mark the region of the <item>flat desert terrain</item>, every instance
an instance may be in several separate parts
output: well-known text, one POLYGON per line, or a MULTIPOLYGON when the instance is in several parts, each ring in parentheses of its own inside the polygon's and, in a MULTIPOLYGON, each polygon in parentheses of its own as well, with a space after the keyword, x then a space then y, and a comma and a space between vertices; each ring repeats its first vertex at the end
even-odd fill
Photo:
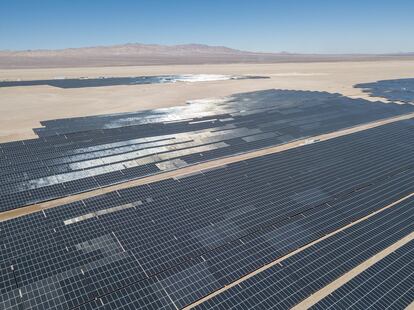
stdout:
POLYGON ((267 79, 215 81, 209 82, 137 85, 131 86, 116 86, 92 88, 62 89, 49 86, 39 86, 0 88, 0 142, 16 140, 36 137, 31 128, 40 127, 40 121, 50 119, 142 110, 186 104, 188 100, 225 96, 235 93, 275 88, 280 89, 307 90, 335 92, 355 98, 363 98, 374 100, 379 98, 370 98, 360 90, 353 88, 353 85, 385 79, 408 78, 414 76, 414 60, 391 60, 383 61, 300 63, 250 64, 188 65, 105 67, 30 69, 0 69, 0 80, 26 80, 49 79, 60 77, 72 78, 87 77, 119 77, 174 74, 217 74, 240 75, 259 75, 271 77, 267 79))

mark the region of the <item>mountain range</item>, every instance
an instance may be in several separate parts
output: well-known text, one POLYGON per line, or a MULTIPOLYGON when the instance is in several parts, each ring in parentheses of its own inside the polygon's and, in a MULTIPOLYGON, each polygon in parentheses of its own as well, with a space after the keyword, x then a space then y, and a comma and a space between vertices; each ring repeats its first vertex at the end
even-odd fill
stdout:
POLYGON ((378 54, 297 54, 285 52, 273 53, 243 51, 222 46, 212 46, 200 44, 167 45, 130 43, 129 44, 106 46, 100 46, 51 50, 46 49, 17 51, 5 50, 0 51, 0 68, 27 68, 50 67, 70 67, 103 66, 151 65, 187 64, 256 63, 295 62, 340 61, 377 60, 387 59, 414 58, 414 53, 378 54))

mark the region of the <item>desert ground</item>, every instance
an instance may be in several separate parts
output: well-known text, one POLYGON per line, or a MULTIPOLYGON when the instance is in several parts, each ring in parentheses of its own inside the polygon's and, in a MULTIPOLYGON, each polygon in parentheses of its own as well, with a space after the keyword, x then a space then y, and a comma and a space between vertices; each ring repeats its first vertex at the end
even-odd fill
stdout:
POLYGON ((299 63, 248 64, 146 66, 120 67, 61 68, 39 69, 0 69, 0 80, 26 80, 47 79, 59 77, 92 77, 109 76, 113 77, 173 74, 218 74, 241 75, 261 75, 270 77, 270 79, 216 81, 210 82, 117 86, 94 88, 62 89, 49 86, 13 87, 0 89, 0 142, 31 138, 35 137, 32 128, 39 127, 42 120, 70 117, 142 110, 186 104, 190 100, 230 95, 234 93, 254 91, 272 88, 337 92, 350 97, 374 100, 379 98, 370 98, 360 90, 353 88, 354 84, 385 79, 414 77, 414 60, 393 60, 387 61, 299 63))

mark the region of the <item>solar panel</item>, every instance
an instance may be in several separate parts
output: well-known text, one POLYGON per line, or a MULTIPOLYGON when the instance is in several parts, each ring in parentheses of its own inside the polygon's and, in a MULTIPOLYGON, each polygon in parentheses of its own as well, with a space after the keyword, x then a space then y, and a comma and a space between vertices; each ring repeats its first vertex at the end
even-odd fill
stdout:
POLYGON ((0 210, 5 211, 15 208, 111 185, 181 167, 185 164, 193 164, 249 151, 286 143, 298 139, 414 111, 412 106, 377 103, 373 104, 367 101, 347 98, 340 95, 320 92, 310 92, 275 90, 269 90, 233 95, 229 100, 212 103, 194 103, 184 106, 158 110, 45 121, 41 123, 46 127, 37 132, 41 138, 12 143, 0 144, 0 210), (166 166, 165 162, 182 164, 166 166))
MULTIPOLYGON (((343 274, 413 231, 414 227, 412 223, 414 215, 414 199, 412 198, 397 205, 332 236, 308 248, 257 274, 238 285, 227 290, 196 307, 200 309, 248 309, 279 308, 286 309, 290 308, 311 295, 343 274)), ((334 307, 343 309, 338 304, 334 307)), ((382 299, 377 295, 374 299, 382 299)), ((362 308, 368 304, 361 304, 362 308)), ((364 289, 369 290, 370 286, 364 289)))
POLYGON ((404 309, 410 305, 414 299, 414 293, 412 289, 414 278, 414 241, 410 241, 356 276, 323 299, 314 305, 311 309, 329 309, 331 308, 350 309, 366 308, 371 307, 375 308, 404 309))
POLYGON ((384 80, 370 83, 363 83, 353 86, 357 88, 362 88, 364 92, 368 93, 374 97, 380 97, 385 98, 391 101, 396 101, 410 103, 414 103, 414 78, 410 78, 406 79, 384 80))
POLYGON ((124 77, 110 77, 88 78, 70 78, 46 80, 11 81, 0 81, 0 87, 32 86, 45 85, 66 89, 77 88, 98 87, 125 85, 139 85, 148 84, 171 83, 179 81, 196 82, 223 80, 233 80, 256 79, 264 79, 269 78, 264 76, 245 76, 209 75, 204 75, 192 74, 190 75, 174 75, 152 76, 124 77))
POLYGON ((132 304, 144 307, 181 307, 196 300, 278 258, 326 234, 375 211, 411 193, 414 186, 414 163, 410 152, 400 152, 400 145, 413 145, 414 133, 405 122, 398 122, 346 136, 207 170, 183 178, 169 179, 110 193, 6 222, 2 225, 3 243, 0 259, 6 269, 12 265, 17 288, 7 287, 0 297, 1 302, 53 308, 94 307, 132 304))

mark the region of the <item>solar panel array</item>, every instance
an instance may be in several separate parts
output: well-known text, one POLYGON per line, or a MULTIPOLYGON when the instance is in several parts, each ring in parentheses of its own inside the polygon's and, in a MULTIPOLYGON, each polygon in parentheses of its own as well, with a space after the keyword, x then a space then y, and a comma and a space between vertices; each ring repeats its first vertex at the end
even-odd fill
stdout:
MULTIPOLYGON (((282 135, 319 132, 317 128, 323 126, 333 126, 333 120, 341 124, 336 126, 351 126, 362 121, 372 120, 412 112, 414 108, 410 105, 387 104, 380 102, 372 102, 362 99, 354 99, 335 93, 308 91, 270 89, 245 93, 234 94, 229 97, 194 100, 180 106, 143 111, 91 116, 60 119, 42 121, 42 128, 35 129, 36 133, 42 137, 59 134, 75 134, 66 137, 74 139, 82 137, 82 131, 101 130, 127 127, 147 133, 160 133, 155 130, 162 131, 164 127, 168 127, 169 131, 178 132, 189 125, 193 125, 192 130, 220 127, 226 125, 232 129, 234 125, 238 127, 259 128, 265 131, 272 131, 288 128, 292 130, 279 133, 282 135), (157 128, 147 126, 151 124, 158 124, 157 128), (132 127, 140 125, 148 125, 141 127, 132 127)), ((95 132, 96 135, 102 134, 106 135, 111 132, 95 132)))
POLYGON ((368 93, 374 97, 381 97, 387 99, 391 101, 396 101, 410 103, 414 103, 414 78, 405 79, 383 80, 379 81, 370 83, 363 83, 353 86, 357 88, 362 88, 364 92, 368 93))
POLYGON ((42 122, 45 127, 37 130, 41 138, 0 144, 0 212, 27 205, 82 192, 209 160, 262 148, 281 144, 295 140, 414 111, 414 107, 409 105, 383 104, 347 98, 337 94, 311 92, 270 90, 236 95, 226 101, 221 101, 211 104, 200 102, 181 107, 133 113, 57 120, 42 122))
MULTIPOLYGON (((411 119, 282 152, 254 158, 216 169, 118 191, 36 213, 0 223, 1 235, 0 268, 0 309, 26 308, 43 309, 112 309, 174 309, 186 306, 268 263, 345 225, 384 207, 412 192, 414 187, 414 125, 411 119)), ((402 204, 370 226, 363 230, 379 236, 364 248, 371 250, 354 258, 352 262, 365 258, 413 230, 414 207, 402 204)), ((355 231, 353 240, 367 239, 355 231)), ((348 239, 348 234, 340 234, 342 244, 348 239)))
POLYGON ((414 299, 413 282, 414 284, 414 240, 399 248, 340 287, 328 296, 317 303, 312 309, 366 309, 370 308, 395 309, 404 309, 412 303, 414 299))
POLYGON ((66 89, 74 88, 99 87, 125 85, 159 84, 160 83, 173 83, 178 81, 191 82, 225 80, 263 79, 269 77, 259 76, 233 76, 204 74, 192 74, 190 75, 173 75, 151 76, 125 77, 111 77, 89 78, 68 78, 44 80, 7 81, 0 81, 0 88, 7 87, 37 86, 46 85, 66 89))
MULTIPOLYGON (((239 285, 235 286, 200 305, 197 309, 289 309, 305 298, 309 297, 320 289, 369 258, 414 231, 414 197, 395 206, 332 236, 288 258, 281 263, 270 268, 248 279, 239 285)), ((373 304, 362 304, 356 309, 367 309, 375 304, 375 300, 373 304)), ((410 303, 414 300, 414 292, 408 290, 410 303)), ((371 287, 363 287, 362 293, 368 292, 371 287)), ((385 309, 384 304, 380 303, 378 309, 385 309)), ((337 305, 334 309, 346 309, 337 305)), ((382 299, 377 294, 376 299, 382 299)))

